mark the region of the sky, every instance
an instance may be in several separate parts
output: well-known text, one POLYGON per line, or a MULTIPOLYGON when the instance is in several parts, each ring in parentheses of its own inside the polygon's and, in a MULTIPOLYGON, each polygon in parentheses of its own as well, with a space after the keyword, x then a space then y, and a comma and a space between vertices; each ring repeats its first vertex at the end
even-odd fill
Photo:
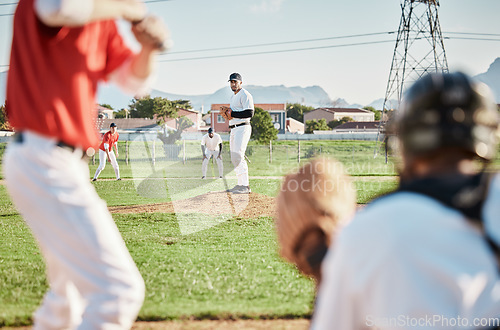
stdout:
MULTIPOLYGON (((211 94, 220 88, 228 86, 227 80, 230 73, 237 72, 242 73, 244 85, 321 86, 332 99, 343 98, 349 103, 368 104, 377 99, 384 98, 395 45, 396 34, 381 34, 398 30, 401 14, 401 0, 355 0, 351 1, 329 0, 158 0, 146 2, 151 13, 162 17, 169 29, 173 43, 169 53, 159 56, 157 63, 157 81, 153 87, 164 92, 187 95, 211 94), (369 36, 332 39, 360 34, 375 34, 369 36), (249 55, 244 54, 280 51, 276 53, 249 55), (331 39, 304 42, 295 41, 330 38, 331 39), (353 43, 368 43, 372 44, 344 46, 353 43), (303 48, 318 48, 299 51, 289 51, 303 48), (220 50, 199 51, 216 48, 220 50)), ((445 40, 445 48, 450 70, 461 70, 472 75, 483 73, 500 54, 500 0, 440 0, 439 18, 445 40), (488 38, 497 40, 463 40, 456 37, 488 38), (459 33, 492 34, 497 36, 455 34, 459 33)), ((18 0, 0 0, 0 71, 6 71, 8 62, 11 34, 12 16, 7 16, 15 10, 15 5, 1 5, 15 2, 18 0)))

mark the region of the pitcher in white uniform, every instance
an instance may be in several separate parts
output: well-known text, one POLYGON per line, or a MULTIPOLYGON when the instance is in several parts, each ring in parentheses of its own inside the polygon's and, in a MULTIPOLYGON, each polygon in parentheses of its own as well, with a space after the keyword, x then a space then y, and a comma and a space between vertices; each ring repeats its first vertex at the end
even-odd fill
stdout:
POLYGON ((237 185, 227 191, 235 194, 247 194, 251 192, 249 185, 248 166, 245 157, 246 148, 250 139, 252 130, 250 121, 254 114, 254 104, 252 95, 246 90, 242 88, 242 76, 238 73, 232 73, 229 78, 230 86, 234 94, 231 96, 230 105, 230 116, 233 118, 229 121, 230 135, 230 146, 231 160, 235 168, 235 172, 237 176, 237 185))
POLYGON ((213 128, 209 128, 208 133, 203 136, 201 142, 201 147, 203 156, 202 167, 202 179, 205 179, 208 165, 210 158, 213 156, 216 161, 218 168, 219 178, 222 178, 223 174, 222 148, 222 140, 219 134, 213 132, 213 128))

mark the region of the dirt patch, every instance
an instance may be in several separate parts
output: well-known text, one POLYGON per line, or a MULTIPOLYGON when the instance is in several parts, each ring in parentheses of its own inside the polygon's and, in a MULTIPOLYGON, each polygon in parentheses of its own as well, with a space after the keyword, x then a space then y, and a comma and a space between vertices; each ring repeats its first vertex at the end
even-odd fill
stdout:
POLYGON ((109 207, 110 213, 152 213, 156 212, 169 213, 197 213, 213 215, 230 214, 245 218, 253 218, 261 216, 274 216, 275 212, 275 198, 260 194, 255 193, 247 194, 228 194, 224 192, 210 192, 187 199, 170 202, 128 206, 117 206, 109 207))
MULTIPOLYGON (((241 330, 262 330, 266 329, 281 330, 305 330, 309 328, 310 321, 306 319, 284 320, 279 319, 275 320, 206 320, 196 321, 192 320, 178 321, 166 321, 150 322, 142 321, 133 323, 132 330, 158 330, 162 329, 171 330, 241 330)), ((4 327, 5 330, 31 330, 32 326, 25 326, 23 327, 4 327)))
POLYGON ((151 329, 156 330, 160 329, 177 330, 228 330, 239 329, 248 330, 252 329, 259 330, 269 329, 278 330, 307 330, 311 321, 305 319, 289 320, 277 320, 223 320, 183 321, 148 322, 136 322, 132 328, 134 330, 142 330, 151 329))

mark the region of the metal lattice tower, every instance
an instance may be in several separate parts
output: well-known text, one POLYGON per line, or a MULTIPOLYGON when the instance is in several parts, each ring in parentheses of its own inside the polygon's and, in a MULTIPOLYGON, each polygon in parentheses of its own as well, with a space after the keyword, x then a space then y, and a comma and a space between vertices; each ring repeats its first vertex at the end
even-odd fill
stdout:
POLYGON ((387 111, 399 108, 404 90, 414 82, 427 73, 434 72, 448 72, 448 66, 441 29, 438 16, 439 0, 401 0, 402 13, 388 81, 383 106, 383 110, 380 124, 378 138, 383 134, 388 116, 387 111), (397 100, 395 105, 393 100, 397 100))

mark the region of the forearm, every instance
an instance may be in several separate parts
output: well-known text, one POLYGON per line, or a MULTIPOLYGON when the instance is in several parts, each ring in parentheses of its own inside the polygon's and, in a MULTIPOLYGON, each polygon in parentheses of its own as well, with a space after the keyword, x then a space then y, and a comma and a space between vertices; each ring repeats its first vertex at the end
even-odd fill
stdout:
POLYGON ((155 56, 158 52, 158 49, 147 45, 142 47, 141 51, 132 59, 130 66, 130 73, 136 78, 140 79, 145 80, 151 75, 154 70, 155 64, 155 56))
POLYGON ((201 146, 202 155, 205 156, 205 147, 206 146, 202 145, 201 146))
POLYGON ((84 1, 80 0, 35 0, 35 10, 38 16, 43 23, 49 26, 81 26, 93 21, 122 18, 130 21, 141 20, 144 16, 146 12, 144 4, 133 0, 88 0, 84 1))
POLYGON ((231 116, 234 118, 238 118, 242 119, 247 118, 252 118, 254 114, 254 109, 246 109, 242 111, 233 111, 231 112, 231 116))
POLYGON ((218 156, 220 156, 222 152, 222 148, 223 148, 222 144, 223 143, 219 144, 219 152, 218 156))

